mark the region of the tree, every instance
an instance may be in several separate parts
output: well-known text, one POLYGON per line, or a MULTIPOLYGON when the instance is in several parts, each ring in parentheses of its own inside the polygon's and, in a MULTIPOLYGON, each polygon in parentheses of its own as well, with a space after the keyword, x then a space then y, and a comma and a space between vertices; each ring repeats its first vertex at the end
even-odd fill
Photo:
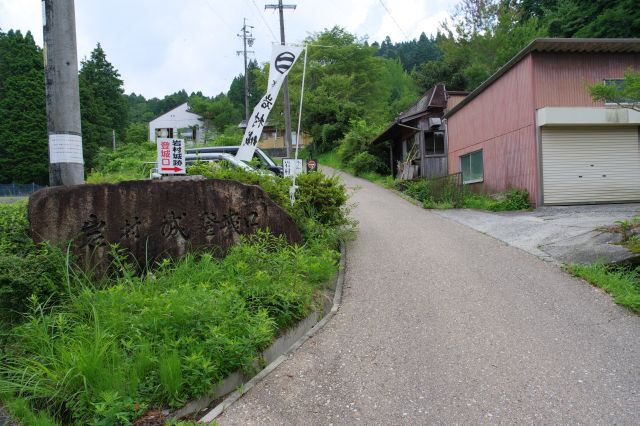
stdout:
MULTIPOLYGON (((228 92, 227 91, 227 96, 236 109, 241 112, 242 117, 244 117, 245 106, 244 93, 245 89, 244 74, 240 74, 233 79, 228 92)), ((251 113, 263 94, 259 88, 257 82, 258 75, 260 70, 256 61, 250 61, 247 67, 248 68, 249 84, 249 112, 251 113)))
POLYGON ((589 94, 595 102, 610 102, 615 103, 622 107, 634 110, 640 112, 640 71, 635 71, 630 69, 625 72, 623 80, 619 81, 619 84, 597 83, 587 88, 589 94))
POLYGON ((83 146, 85 166, 89 169, 93 166, 99 147, 112 146, 112 131, 115 130, 118 140, 124 140, 127 125, 128 107, 127 101, 124 95, 123 82, 120 78, 120 74, 107 59, 104 51, 98 42, 96 47, 91 53, 90 58, 82 61, 79 77, 83 146))
POLYGON ((209 129, 212 125, 218 132, 223 132, 226 127, 230 125, 237 125, 241 120, 242 115, 225 94, 222 93, 211 99, 201 96, 193 96, 189 101, 189 110, 203 117, 205 126, 209 129))
POLYGON ((36 44, 30 32, 23 36, 20 31, 10 30, 6 33, 0 33, 0 141, 0 182, 33 183, 46 184, 48 180, 48 149, 44 78, 43 55, 41 50, 36 44))

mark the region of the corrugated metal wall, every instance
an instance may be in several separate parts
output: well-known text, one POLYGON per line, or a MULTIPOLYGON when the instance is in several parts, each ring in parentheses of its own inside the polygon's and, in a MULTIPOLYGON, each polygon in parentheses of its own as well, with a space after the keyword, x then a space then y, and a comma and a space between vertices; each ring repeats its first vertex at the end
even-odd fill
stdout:
POLYGON ((585 85, 600 82, 604 79, 622 78, 625 70, 631 67, 640 69, 640 55, 632 53, 625 54, 619 53, 557 53, 533 52, 533 58, 535 69, 535 104, 536 108, 556 106, 603 106, 602 104, 595 104, 588 95, 585 85))
POLYGON ((536 202, 538 193, 537 154, 534 115, 534 101, 532 71, 532 59, 530 55, 521 61, 449 119, 447 124, 449 148, 448 163, 450 173, 460 172, 459 156, 482 149, 484 166, 484 190, 491 192, 503 191, 510 186, 528 189, 531 201, 536 202))

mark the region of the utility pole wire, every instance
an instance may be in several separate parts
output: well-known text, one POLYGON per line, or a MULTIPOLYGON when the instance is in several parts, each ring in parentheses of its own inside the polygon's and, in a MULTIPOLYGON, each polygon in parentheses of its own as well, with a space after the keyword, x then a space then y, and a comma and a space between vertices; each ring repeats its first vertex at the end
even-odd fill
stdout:
POLYGON ((251 0, 257 12, 257 14, 260 18, 265 27, 266 27, 271 34, 273 41, 277 41, 277 38, 275 34, 270 26, 264 17, 261 10, 259 8, 255 2, 255 0, 251 0))
POLYGON ((387 7, 382 0, 379 0, 379 2, 389 16, 404 36, 406 41, 410 40, 409 36, 407 35, 399 24, 393 16, 387 7))

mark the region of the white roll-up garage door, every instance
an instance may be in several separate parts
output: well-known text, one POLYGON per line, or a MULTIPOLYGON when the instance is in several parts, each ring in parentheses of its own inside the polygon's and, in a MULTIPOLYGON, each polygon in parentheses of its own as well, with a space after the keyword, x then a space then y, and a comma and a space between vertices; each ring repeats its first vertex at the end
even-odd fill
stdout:
POLYGON ((638 127, 602 127, 542 127, 541 137, 542 145, 542 167, 544 204, 552 204, 611 202, 640 201, 640 144, 638 127))

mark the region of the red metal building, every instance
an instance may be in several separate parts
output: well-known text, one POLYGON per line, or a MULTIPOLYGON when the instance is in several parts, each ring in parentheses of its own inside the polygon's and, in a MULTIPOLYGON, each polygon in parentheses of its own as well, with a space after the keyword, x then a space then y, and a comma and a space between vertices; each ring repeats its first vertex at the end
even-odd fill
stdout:
POLYGON ((486 192, 500 192, 510 187, 527 188, 533 204, 560 204, 640 201, 640 113, 627 108, 594 103, 588 95, 586 86, 596 82, 620 80, 627 69, 640 70, 640 39, 536 39, 486 81, 445 114, 448 139, 448 173, 463 172, 464 182, 486 192))

